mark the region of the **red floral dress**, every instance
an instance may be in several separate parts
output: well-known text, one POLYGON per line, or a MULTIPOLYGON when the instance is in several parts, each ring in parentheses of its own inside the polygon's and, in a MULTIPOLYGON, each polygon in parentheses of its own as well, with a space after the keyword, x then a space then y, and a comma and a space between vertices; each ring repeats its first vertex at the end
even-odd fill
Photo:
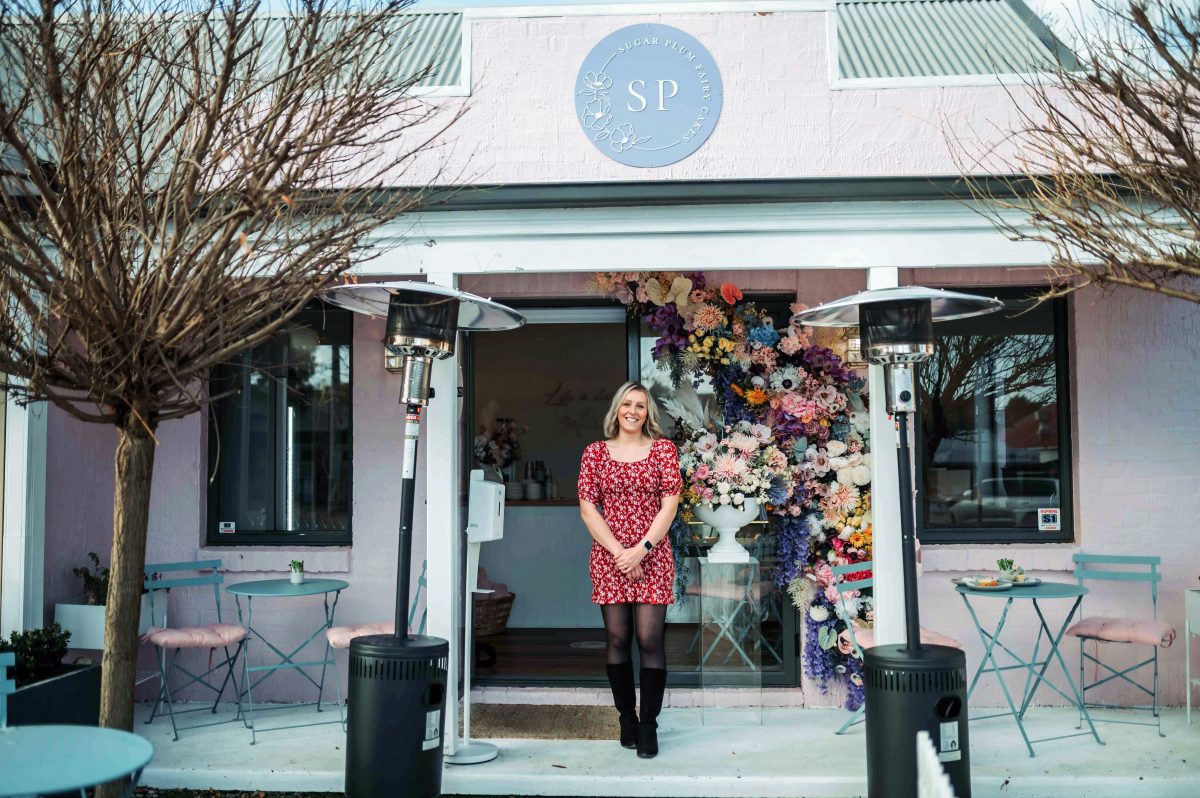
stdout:
MULTIPOLYGON (((601 507, 602 516, 619 542, 627 548, 640 543, 660 509, 662 497, 680 494, 682 483, 676 447, 670 440, 654 440, 647 458, 633 463, 613 460, 605 441, 598 441, 588 446, 583 453, 578 482, 578 497, 601 507)), ((593 586, 592 602, 596 604, 636 603, 653 604, 674 604, 674 557, 667 537, 642 559, 643 577, 634 583, 617 569, 614 557, 598 543, 593 544, 589 560, 589 570, 593 586)))

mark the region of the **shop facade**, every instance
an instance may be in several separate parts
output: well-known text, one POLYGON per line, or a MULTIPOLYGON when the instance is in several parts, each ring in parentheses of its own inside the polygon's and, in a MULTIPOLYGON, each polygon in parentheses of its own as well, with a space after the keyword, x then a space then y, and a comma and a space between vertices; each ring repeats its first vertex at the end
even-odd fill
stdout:
MULTIPOLYGON (((463 483, 478 426, 505 417, 524 427, 524 460, 549 465, 555 496, 511 501, 506 540, 482 556, 490 577, 517 594, 508 626, 530 631, 515 647, 530 649, 540 633, 563 645, 594 643, 600 617, 587 602, 586 535, 571 500, 578 449, 599 435, 596 413, 625 376, 653 377, 646 335, 615 302, 588 289, 589 277, 601 270, 703 272, 710 285, 731 282, 766 305, 817 304, 869 287, 915 284, 1024 296, 1046 279, 1047 252, 1010 241, 973 208, 957 176, 962 152, 1001 143, 1013 113, 1006 79, 980 71, 996 54, 971 51, 966 33, 938 67, 886 60, 856 36, 904 4, 800 2, 518 8, 462 13, 445 58, 459 58, 458 84, 438 87, 428 100, 466 114, 405 179, 463 188, 381 235, 378 256, 357 269, 360 279, 425 279, 502 300, 527 311, 531 323, 518 333, 478 336, 437 367, 420 460, 414 561, 427 564, 429 632, 454 639, 461 622, 463 483), (574 104, 581 67, 599 41, 625 28, 652 24, 683 30, 711 54, 723 87, 719 119, 693 153, 664 166, 629 166, 600 151, 574 104)), ((968 444, 945 449, 967 465, 926 486, 943 499, 969 494, 970 502, 926 503, 921 596, 925 624, 962 642, 972 663, 983 649, 948 578, 992 567, 1001 556, 1067 581, 1073 552, 1159 554, 1164 560, 1159 616, 1182 626, 1183 594, 1200 565, 1200 542, 1183 530, 1196 515, 1200 405, 1195 393, 1196 323, 1182 304, 1140 295, 1079 292, 1004 331, 960 332, 1033 336, 1048 345, 1052 370, 1036 376, 1046 413, 1029 412, 1027 427, 1008 429, 1005 444, 1058 469, 1018 497, 968 444), (1061 509, 1059 530, 1040 530, 1020 514, 1046 500, 1061 509)), ((395 378, 383 369, 382 322, 320 313, 284 347, 298 357, 283 375, 232 370, 227 379, 244 379, 245 402, 162 425, 156 457, 148 561, 222 558, 231 580, 283 574, 292 558, 304 560, 307 572, 347 579, 337 618, 354 624, 389 618, 394 586, 402 425, 395 378)), ((71 571, 91 551, 106 552, 110 538, 113 432, 46 412, 43 612, 76 593, 71 571)), ((783 594, 774 597, 774 664, 761 701, 818 706, 842 701, 802 675, 798 613, 783 594)), ((900 637, 898 496, 875 491, 876 620, 879 640, 900 637)), ((481 674, 495 685, 588 685, 587 656, 601 664, 600 651, 575 646, 583 670, 573 670, 560 649, 506 673, 481 674)), ((1045 43, 1043 29, 1026 26, 1007 2, 942 3, 974 16, 984 40, 1045 43)), ((870 422, 877 486, 895 469, 894 430, 876 406, 870 422)), ((1164 653, 1162 688, 1167 705, 1183 701, 1183 656, 1178 646, 1164 653)), ((261 628, 271 639, 303 638, 304 622, 280 612, 261 628)), ((287 701, 299 683, 278 679, 271 698, 287 701)), ((1094 608, 1120 606, 1122 594, 1099 590, 1094 608)), ((929 49, 898 35, 875 47, 929 49)), ((1022 631, 1032 642, 1035 618, 1021 618, 1022 631)), ((677 686, 690 687, 679 659, 677 686)))

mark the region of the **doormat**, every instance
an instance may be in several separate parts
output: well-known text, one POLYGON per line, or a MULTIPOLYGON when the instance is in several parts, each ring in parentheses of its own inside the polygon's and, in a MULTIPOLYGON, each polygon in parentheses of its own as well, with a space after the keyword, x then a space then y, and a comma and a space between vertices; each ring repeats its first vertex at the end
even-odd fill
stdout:
POLYGON ((618 713, 611 707, 560 705, 497 704, 471 704, 471 734, 473 738, 490 739, 494 738, 616 740, 619 736, 618 713))
POLYGON ((569 648, 577 649, 596 650, 605 649, 607 646, 607 642, 603 641, 577 641, 569 644, 569 648))

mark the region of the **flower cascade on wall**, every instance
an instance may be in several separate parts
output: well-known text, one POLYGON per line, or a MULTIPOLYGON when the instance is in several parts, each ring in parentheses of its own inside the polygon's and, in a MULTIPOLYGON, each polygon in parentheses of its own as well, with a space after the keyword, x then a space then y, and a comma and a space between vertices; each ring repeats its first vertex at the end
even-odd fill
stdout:
MULTIPOLYGON (((751 497, 767 508, 778 551, 773 575, 777 586, 787 589, 797 610, 804 615, 804 672, 824 687, 837 680, 847 683, 847 706, 854 709, 862 703, 862 665, 851 647, 849 626, 868 627, 874 618, 869 592, 837 592, 831 568, 872 559, 871 466, 865 381, 845 366, 839 354, 814 342, 809 329, 794 327, 786 318, 781 326, 731 283, 709 288, 702 273, 601 272, 593 276, 593 288, 620 302, 657 336, 651 353, 657 365, 668 372, 680 395, 662 403, 678 423, 684 487, 679 516, 671 531, 678 557, 688 534, 687 520, 698 503, 737 503, 739 497, 751 497), (682 397, 706 382, 711 386, 720 409, 712 418, 682 397)), ((866 571, 848 576, 851 580, 870 576, 866 571)), ((792 314, 805 307, 795 302, 792 314)))

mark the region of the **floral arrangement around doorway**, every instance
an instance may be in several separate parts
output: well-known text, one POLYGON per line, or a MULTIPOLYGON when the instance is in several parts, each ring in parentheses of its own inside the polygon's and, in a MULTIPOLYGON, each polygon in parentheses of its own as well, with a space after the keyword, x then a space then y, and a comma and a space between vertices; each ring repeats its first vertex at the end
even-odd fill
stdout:
MULTIPOLYGON (((777 545, 776 584, 787 589, 805 624, 804 666, 806 674, 823 686, 845 679, 849 709, 862 704, 862 664, 847 644, 849 625, 869 625, 874 619, 870 596, 851 592, 844 595, 846 613, 842 611, 831 568, 872 559, 871 477, 865 381, 844 365, 842 356, 812 340, 811 331, 791 325, 788 318, 781 326, 730 282, 710 289, 702 273, 603 272, 593 276, 593 288, 619 301, 658 336, 651 353, 659 367, 668 371, 681 396, 664 402, 665 408, 679 423, 683 437, 679 444, 685 488, 672 536, 678 553, 689 534, 687 522, 697 504, 725 495, 755 490, 768 510, 777 545), (719 406, 719 418, 708 418, 697 402, 683 399, 705 380, 711 384, 719 406), (747 482, 735 482, 744 472, 755 473, 754 488, 747 482), (722 475, 717 473, 717 449, 724 455, 722 475)), ((794 302, 792 313, 805 307, 794 302)))

